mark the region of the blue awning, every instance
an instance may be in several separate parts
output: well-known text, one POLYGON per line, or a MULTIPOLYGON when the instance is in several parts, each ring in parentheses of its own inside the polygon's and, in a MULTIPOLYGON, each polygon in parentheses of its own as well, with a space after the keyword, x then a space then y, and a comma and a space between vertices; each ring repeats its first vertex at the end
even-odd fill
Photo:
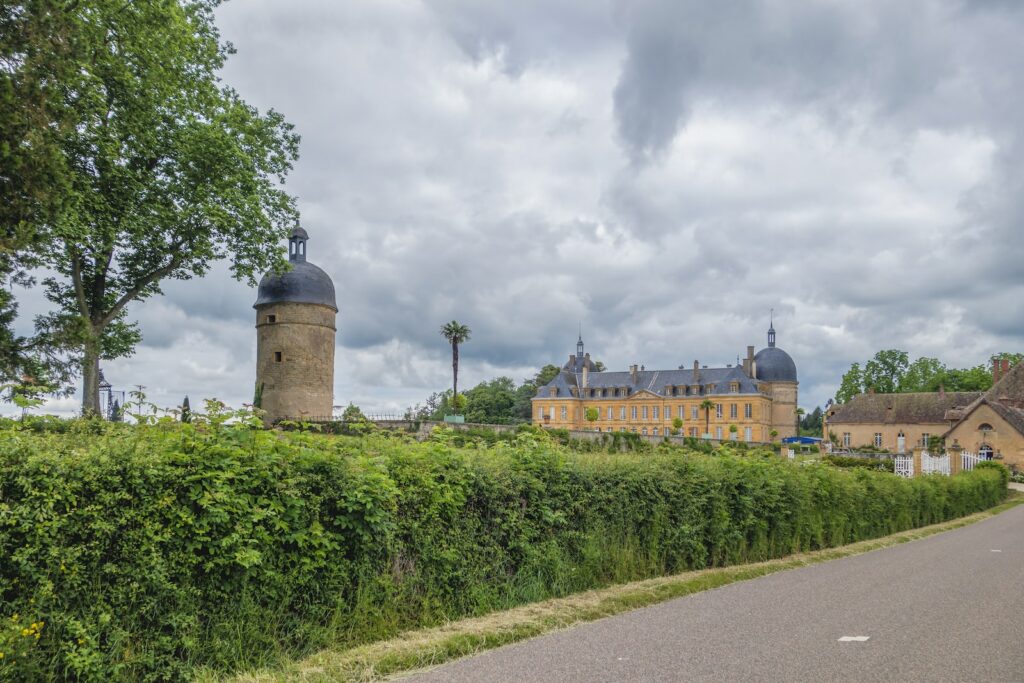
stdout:
POLYGON ((801 436, 795 437, 787 437, 782 440, 783 443, 792 444, 798 444, 815 445, 821 443, 823 439, 821 438, 801 436))

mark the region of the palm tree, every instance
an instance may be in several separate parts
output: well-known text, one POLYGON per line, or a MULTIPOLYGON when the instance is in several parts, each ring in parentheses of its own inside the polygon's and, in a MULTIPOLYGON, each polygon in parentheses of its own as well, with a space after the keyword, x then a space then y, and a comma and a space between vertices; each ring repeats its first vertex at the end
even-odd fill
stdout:
POLYGON ((440 333, 452 344, 453 390, 453 405, 458 406, 457 378, 459 357, 458 352, 458 345, 469 340, 471 332, 470 328, 453 320, 441 328, 440 333))
POLYGON ((709 399, 705 399, 700 405, 699 407, 705 411, 706 425, 705 434, 710 434, 710 429, 709 425, 710 417, 710 410, 714 408, 715 404, 709 399))

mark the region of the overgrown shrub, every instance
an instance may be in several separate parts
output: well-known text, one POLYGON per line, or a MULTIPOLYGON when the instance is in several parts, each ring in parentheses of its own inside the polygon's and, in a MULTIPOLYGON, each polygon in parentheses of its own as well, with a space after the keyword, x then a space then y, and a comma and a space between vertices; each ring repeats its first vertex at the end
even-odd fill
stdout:
POLYGON ((895 461, 891 459, 881 459, 834 455, 826 455, 821 458, 822 461, 837 467, 846 468, 861 468, 881 471, 894 472, 895 461))
POLYGON ((446 432, 427 442, 375 433, 357 438, 274 431, 199 421, 190 424, 120 425, 102 430, 71 425, 67 435, 10 428, 0 431, 0 644, 0 676, 13 680, 169 680, 189 678, 198 665, 221 671, 266 665, 319 648, 377 640, 400 631, 607 584, 690 569, 753 561, 862 540, 971 513, 999 502, 1006 495, 1005 470, 981 467, 964 475, 907 480, 879 472, 789 464, 761 450, 742 455, 725 447, 712 457, 674 449, 631 454, 572 454, 536 430, 524 430, 515 441, 457 449, 446 432))

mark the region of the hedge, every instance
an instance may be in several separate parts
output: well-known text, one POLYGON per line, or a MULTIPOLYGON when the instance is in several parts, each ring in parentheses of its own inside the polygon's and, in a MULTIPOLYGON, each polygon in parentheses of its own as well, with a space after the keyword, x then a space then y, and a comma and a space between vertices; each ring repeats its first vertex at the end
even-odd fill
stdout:
POLYGON ((574 454, 538 434, 524 432, 512 443, 455 447, 445 432, 422 444, 403 436, 334 437, 195 423, 73 428, 62 434, 0 429, 0 652, 0 677, 18 680, 177 680, 190 678, 199 666, 222 672, 267 665, 329 645, 336 647, 388 637, 400 631, 617 582, 692 569, 758 560, 858 541, 960 516, 995 505, 1006 496, 1005 471, 985 467, 957 476, 904 479, 880 472, 794 465, 765 453, 710 456, 665 448, 646 454, 574 454))

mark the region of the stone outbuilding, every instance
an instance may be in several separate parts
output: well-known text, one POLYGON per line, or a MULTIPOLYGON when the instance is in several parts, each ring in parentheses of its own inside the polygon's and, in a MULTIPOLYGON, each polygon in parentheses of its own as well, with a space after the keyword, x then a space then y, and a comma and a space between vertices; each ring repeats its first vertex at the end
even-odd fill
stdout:
POLYGON ((256 312, 257 349, 256 394, 269 424, 285 419, 329 418, 333 411, 333 380, 337 305, 333 281, 323 270, 307 260, 308 233, 300 227, 292 232, 289 242, 289 270, 282 273, 266 273, 259 285, 256 312))

